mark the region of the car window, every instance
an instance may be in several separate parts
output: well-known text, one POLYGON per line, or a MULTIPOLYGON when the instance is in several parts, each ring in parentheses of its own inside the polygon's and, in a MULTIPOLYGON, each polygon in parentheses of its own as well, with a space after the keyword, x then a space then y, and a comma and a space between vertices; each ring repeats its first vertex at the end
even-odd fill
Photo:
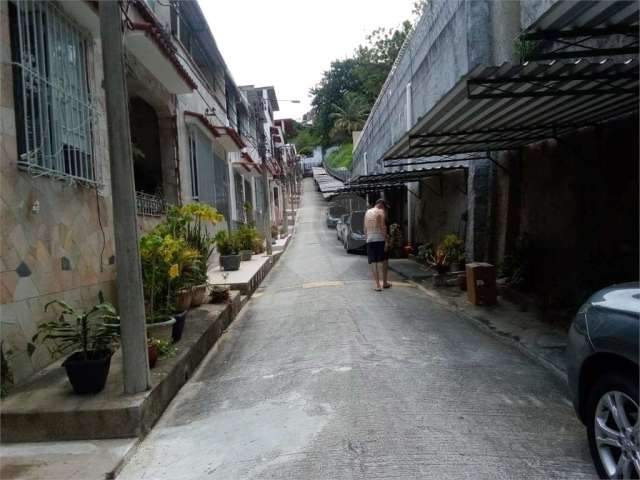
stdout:
POLYGON ((357 211, 352 213, 350 217, 352 230, 359 233, 364 233, 364 219, 365 211, 357 211))

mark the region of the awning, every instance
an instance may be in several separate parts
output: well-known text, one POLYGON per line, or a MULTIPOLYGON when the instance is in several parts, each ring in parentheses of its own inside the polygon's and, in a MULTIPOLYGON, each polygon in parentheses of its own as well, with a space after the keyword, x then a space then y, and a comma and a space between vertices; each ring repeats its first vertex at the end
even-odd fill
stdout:
POLYGON ((242 175, 246 177, 258 177, 262 175, 262 171, 259 165, 255 163, 251 157, 245 152, 242 152, 239 158, 233 159, 231 163, 232 167, 242 175))
POLYGON ((313 177, 325 199, 329 199, 338 194, 340 189, 344 188, 344 183, 327 173, 325 169, 321 167, 312 167, 313 177))
POLYGON ((346 184, 345 188, 366 185, 381 186, 388 187, 389 185, 404 184, 419 181, 425 178, 439 175, 447 171, 458 171, 468 168, 467 162, 458 162, 449 164, 437 162, 439 163, 430 166, 418 169, 400 171, 358 176, 350 182, 346 184))
POLYGON ((227 152, 240 152, 247 147, 246 146, 241 137, 235 129, 228 127, 214 126, 219 137, 219 141, 227 152))
POLYGON ((166 38, 166 34, 157 26, 147 22, 131 22, 125 33, 125 44, 128 51, 133 54, 140 63, 155 76, 162 85, 172 94, 183 94, 190 93, 198 87, 184 68, 176 56, 174 48, 170 40, 166 38))
POLYGON ((604 57, 616 55, 638 55, 638 20, 640 4, 637 0, 606 0, 574 1, 560 0, 522 33, 521 39, 525 44, 524 56, 526 60, 539 60, 586 57, 604 57))
POLYGON ((217 131, 216 128, 206 116, 200 113, 191 111, 185 111, 184 113, 186 122, 189 123, 191 120, 196 121, 208 132, 214 137, 217 138, 220 136, 217 131))
POLYGON ((607 61, 592 63, 585 60, 569 63, 555 62, 518 65, 506 64, 499 67, 479 66, 467 75, 424 116, 384 156, 385 161, 420 157, 477 152, 485 152, 514 149, 538 141, 558 137, 577 129, 638 112, 638 62, 634 58, 622 63, 607 61))

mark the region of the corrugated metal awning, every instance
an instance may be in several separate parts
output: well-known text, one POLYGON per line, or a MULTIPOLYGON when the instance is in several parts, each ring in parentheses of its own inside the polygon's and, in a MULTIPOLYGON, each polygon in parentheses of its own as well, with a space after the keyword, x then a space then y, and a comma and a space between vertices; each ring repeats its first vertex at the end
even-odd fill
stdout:
POLYGON ((505 64, 499 67, 478 66, 466 76, 446 95, 406 134, 384 155, 384 160, 393 160, 475 152, 485 152, 514 149, 538 141, 558 137, 577 129, 638 112, 638 60, 630 59, 622 63, 609 61, 591 63, 585 60, 569 63, 556 62, 544 63, 530 63, 522 65, 505 64))
POLYGON ((638 55, 638 24, 640 4, 637 0, 592 0, 588 1, 560 0, 523 32, 521 39, 528 43, 524 57, 533 60, 621 55, 638 55))
POLYGON ((344 187, 344 183, 327 173, 325 169, 321 167, 312 167, 313 177, 325 199, 329 199, 338 194, 344 187))
POLYGON ((465 162, 459 162, 447 164, 438 162, 439 163, 419 169, 390 172, 368 175, 359 176, 355 178, 344 187, 346 188, 364 186, 376 186, 381 188, 387 188, 391 185, 396 185, 419 181, 425 178, 439 175, 447 171, 465 170, 469 165, 465 162))

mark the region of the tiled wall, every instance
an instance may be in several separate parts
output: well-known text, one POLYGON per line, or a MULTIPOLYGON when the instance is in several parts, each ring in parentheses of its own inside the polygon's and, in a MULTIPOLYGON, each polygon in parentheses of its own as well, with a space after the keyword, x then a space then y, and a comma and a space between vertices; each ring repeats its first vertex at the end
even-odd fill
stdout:
MULTIPOLYGON (((48 177, 37 177, 18 169, 16 135, 13 104, 11 67, 5 63, 10 58, 7 2, 0 2, 0 69, 0 336, 5 354, 15 382, 19 383, 52 360, 46 348, 40 346, 33 350, 28 346, 38 324, 44 320, 54 318, 52 313, 44 314, 44 305, 54 299, 61 299, 75 306, 88 306, 95 302, 99 291, 103 291, 107 298, 113 298, 115 272, 111 201, 105 139, 96 146, 101 163, 102 180, 105 184, 98 194, 94 188, 70 185, 48 177)), ((101 56, 98 44, 93 57, 95 76, 94 85, 100 85, 102 76, 101 56)), ((96 128, 96 138, 106 139, 104 115, 96 128)), ((99 104, 104 105, 102 89, 95 89, 99 104)))

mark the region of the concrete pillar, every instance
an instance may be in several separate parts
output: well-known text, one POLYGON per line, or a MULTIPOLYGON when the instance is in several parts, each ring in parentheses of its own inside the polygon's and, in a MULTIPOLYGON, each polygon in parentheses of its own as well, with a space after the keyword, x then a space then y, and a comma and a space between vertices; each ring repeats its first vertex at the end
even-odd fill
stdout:
POLYGON ((167 203, 177 205, 179 202, 179 174, 177 152, 177 137, 175 125, 175 117, 162 117, 158 119, 160 151, 160 158, 162 174, 162 181, 164 198, 167 203))
POLYGON ((490 222, 491 196, 493 189, 493 164, 488 160, 477 160, 470 163, 468 179, 467 212, 468 216, 467 223, 466 251, 468 261, 486 261, 488 253, 491 226, 490 222))

